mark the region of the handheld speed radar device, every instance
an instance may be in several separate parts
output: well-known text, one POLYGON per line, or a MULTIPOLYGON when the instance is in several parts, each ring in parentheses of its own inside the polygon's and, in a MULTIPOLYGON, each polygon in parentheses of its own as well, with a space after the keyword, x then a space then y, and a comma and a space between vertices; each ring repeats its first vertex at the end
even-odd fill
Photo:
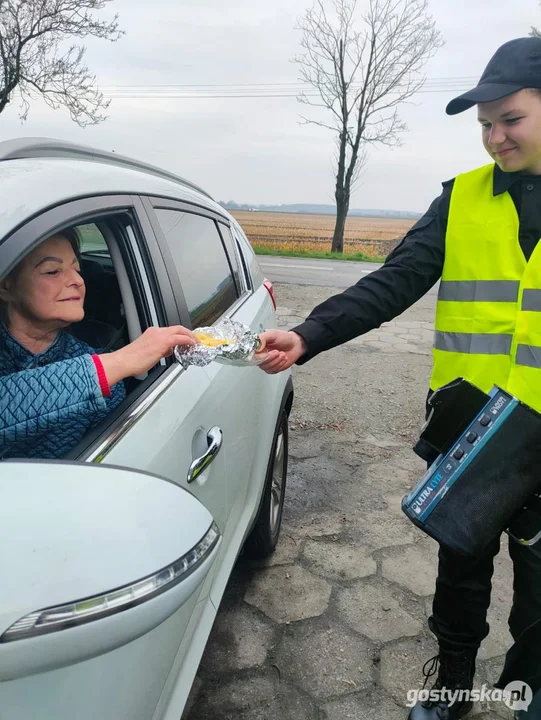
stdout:
POLYGON ((426 474, 402 502, 402 510, 412 522, 440 543, 466 555, 481 556, 492 542, 506 529, 514 539, 525 544, 533 544, 541 538, 541 497, 537 492, 541 486, 541 415, 497 386, 487 395, 462 378, 435 392, 429 401, 431 412, 414 450, 431 464, 426 474))

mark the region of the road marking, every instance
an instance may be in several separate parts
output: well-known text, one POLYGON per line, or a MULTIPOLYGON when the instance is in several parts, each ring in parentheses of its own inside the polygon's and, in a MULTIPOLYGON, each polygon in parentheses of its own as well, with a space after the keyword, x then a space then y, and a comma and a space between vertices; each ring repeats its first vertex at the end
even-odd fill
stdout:
POLYGON ((328 266, 322 266, 300 265, 280 263, 275 263, 259 262, 260 266, 265 267, 281 268, 285 268, 307 270, 325 270, 334 271, 335 268, 328 266))
MULTIPOLYGON (((267 263, 259 262, 260 266, 264 268, 294 269, 299 270, 311 270, 326 271, 334 272, 337 268, 329 266, 318 266, 302 265, 279 263, 267 263)), ((360 274, 369 274, 375 271, 377 268, 373 270, 364 270, 360 269, 356 271, 360 274)))

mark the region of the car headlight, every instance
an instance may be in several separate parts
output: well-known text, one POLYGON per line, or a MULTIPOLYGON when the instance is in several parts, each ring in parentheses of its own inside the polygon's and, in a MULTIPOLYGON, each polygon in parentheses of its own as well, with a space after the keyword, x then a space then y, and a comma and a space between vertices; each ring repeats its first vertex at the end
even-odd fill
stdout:
POLYGON ((186 554, 168 566, 151 575, 133 583, 111 591, 84 599, 36 611, 29 614, 18 620, 6 630, 0 638, 0 642, 4 643, 33 637, 66 629, 97 620, 123 611, 147 601, 166 591, 183 580, 205 561, 219 540, 219 530, 214 522, 206 534, 199 543, 186 554))

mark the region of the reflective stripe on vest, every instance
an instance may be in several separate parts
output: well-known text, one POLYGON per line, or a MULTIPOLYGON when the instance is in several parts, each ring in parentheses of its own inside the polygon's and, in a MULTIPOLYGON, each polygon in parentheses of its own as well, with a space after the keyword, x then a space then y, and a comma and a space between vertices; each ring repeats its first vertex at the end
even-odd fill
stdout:
MULTIPOLYGON (((438 299, 443 301, 460 302, 517 302, 520 285, 519 281, 495 280, 466 280, 464 281, 441 281, 438 299)), ((541 305, 541 296, 539 300, 541 305)))
POLYGON ((460 353, 490 355, 510 355, 513 336, 506 334, 488 334, 460 333, 436 331, 434 341, 434 347, 439 350, 450 352, 460 353))
POLYGON ((522 366, 541 369, 541 347, 526 345, 517 345, 516 364, 522 366))
POLYGON ((523 292, 522 302, 521 307, 523 311, 541 312, 541 290, 531 289, 525 289, 523 292))

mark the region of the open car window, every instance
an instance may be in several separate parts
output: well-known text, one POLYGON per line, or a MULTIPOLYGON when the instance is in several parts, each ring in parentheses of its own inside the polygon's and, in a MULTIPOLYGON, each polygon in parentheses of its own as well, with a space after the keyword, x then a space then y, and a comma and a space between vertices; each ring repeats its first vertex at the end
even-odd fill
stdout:
MULTIPOLYGON (((84 318, 67 326, 64 331, 85 346, 69 343, 70 355, 40 359, 40 367, 77 358, 82 354, 111 352, 125 346, 138 337, 150 325, 167 325, 168 321, 161 300, 163 290, 168 291, 162 277, 159 282, 155 275, 160 270, 156 255, 151 259, 147 243, 153 239, 152 233, 145 234, 132 198, 114 198, 110 196, 70 202, 33 218, 4 241, 0 278, 8 272, 41 242, 52 235, 64 232, 77 239, 80 252, 80 272, 85 283, 84 318)), ((135 411, 159 381, 172 361, 162 361, 143 376, 123 380, 124 392, 113 408, 106 398, 107 411, 93 419, 89 424, 82 423, 83 432, 70 432, 74 442, 60 443, 56 455, 31 454, 37 443, 27 451, 14 449, 14 453, 0 451, 0 455, 6 457, 45 457, 86 459, 95 452, 96 447, 107 446, 127 429, 135 411)), ((43 417, 44 430, 39 430, 43 436, 58 430, 58 424, 48 411, 43 417)), ((15 409, 24 405, 24 382, 18 398, 16 391, 10 401, 15 409)), ((3 376, 8 378, 25 368, 4 363, 3 376)), ((40 393, 37 386, 37 423, 44 407, 40 397, 51 396, 51 392, 40 393)), ((33 443, 36 432, 29 427, 27 435, 33 443)), ((61 375, 52 388, 63 386, 61 375)), ((76 418, 68 424, 73 429, 77 425, 76 418)), ((66 392, 68 405, 73 396, 66 392)))

